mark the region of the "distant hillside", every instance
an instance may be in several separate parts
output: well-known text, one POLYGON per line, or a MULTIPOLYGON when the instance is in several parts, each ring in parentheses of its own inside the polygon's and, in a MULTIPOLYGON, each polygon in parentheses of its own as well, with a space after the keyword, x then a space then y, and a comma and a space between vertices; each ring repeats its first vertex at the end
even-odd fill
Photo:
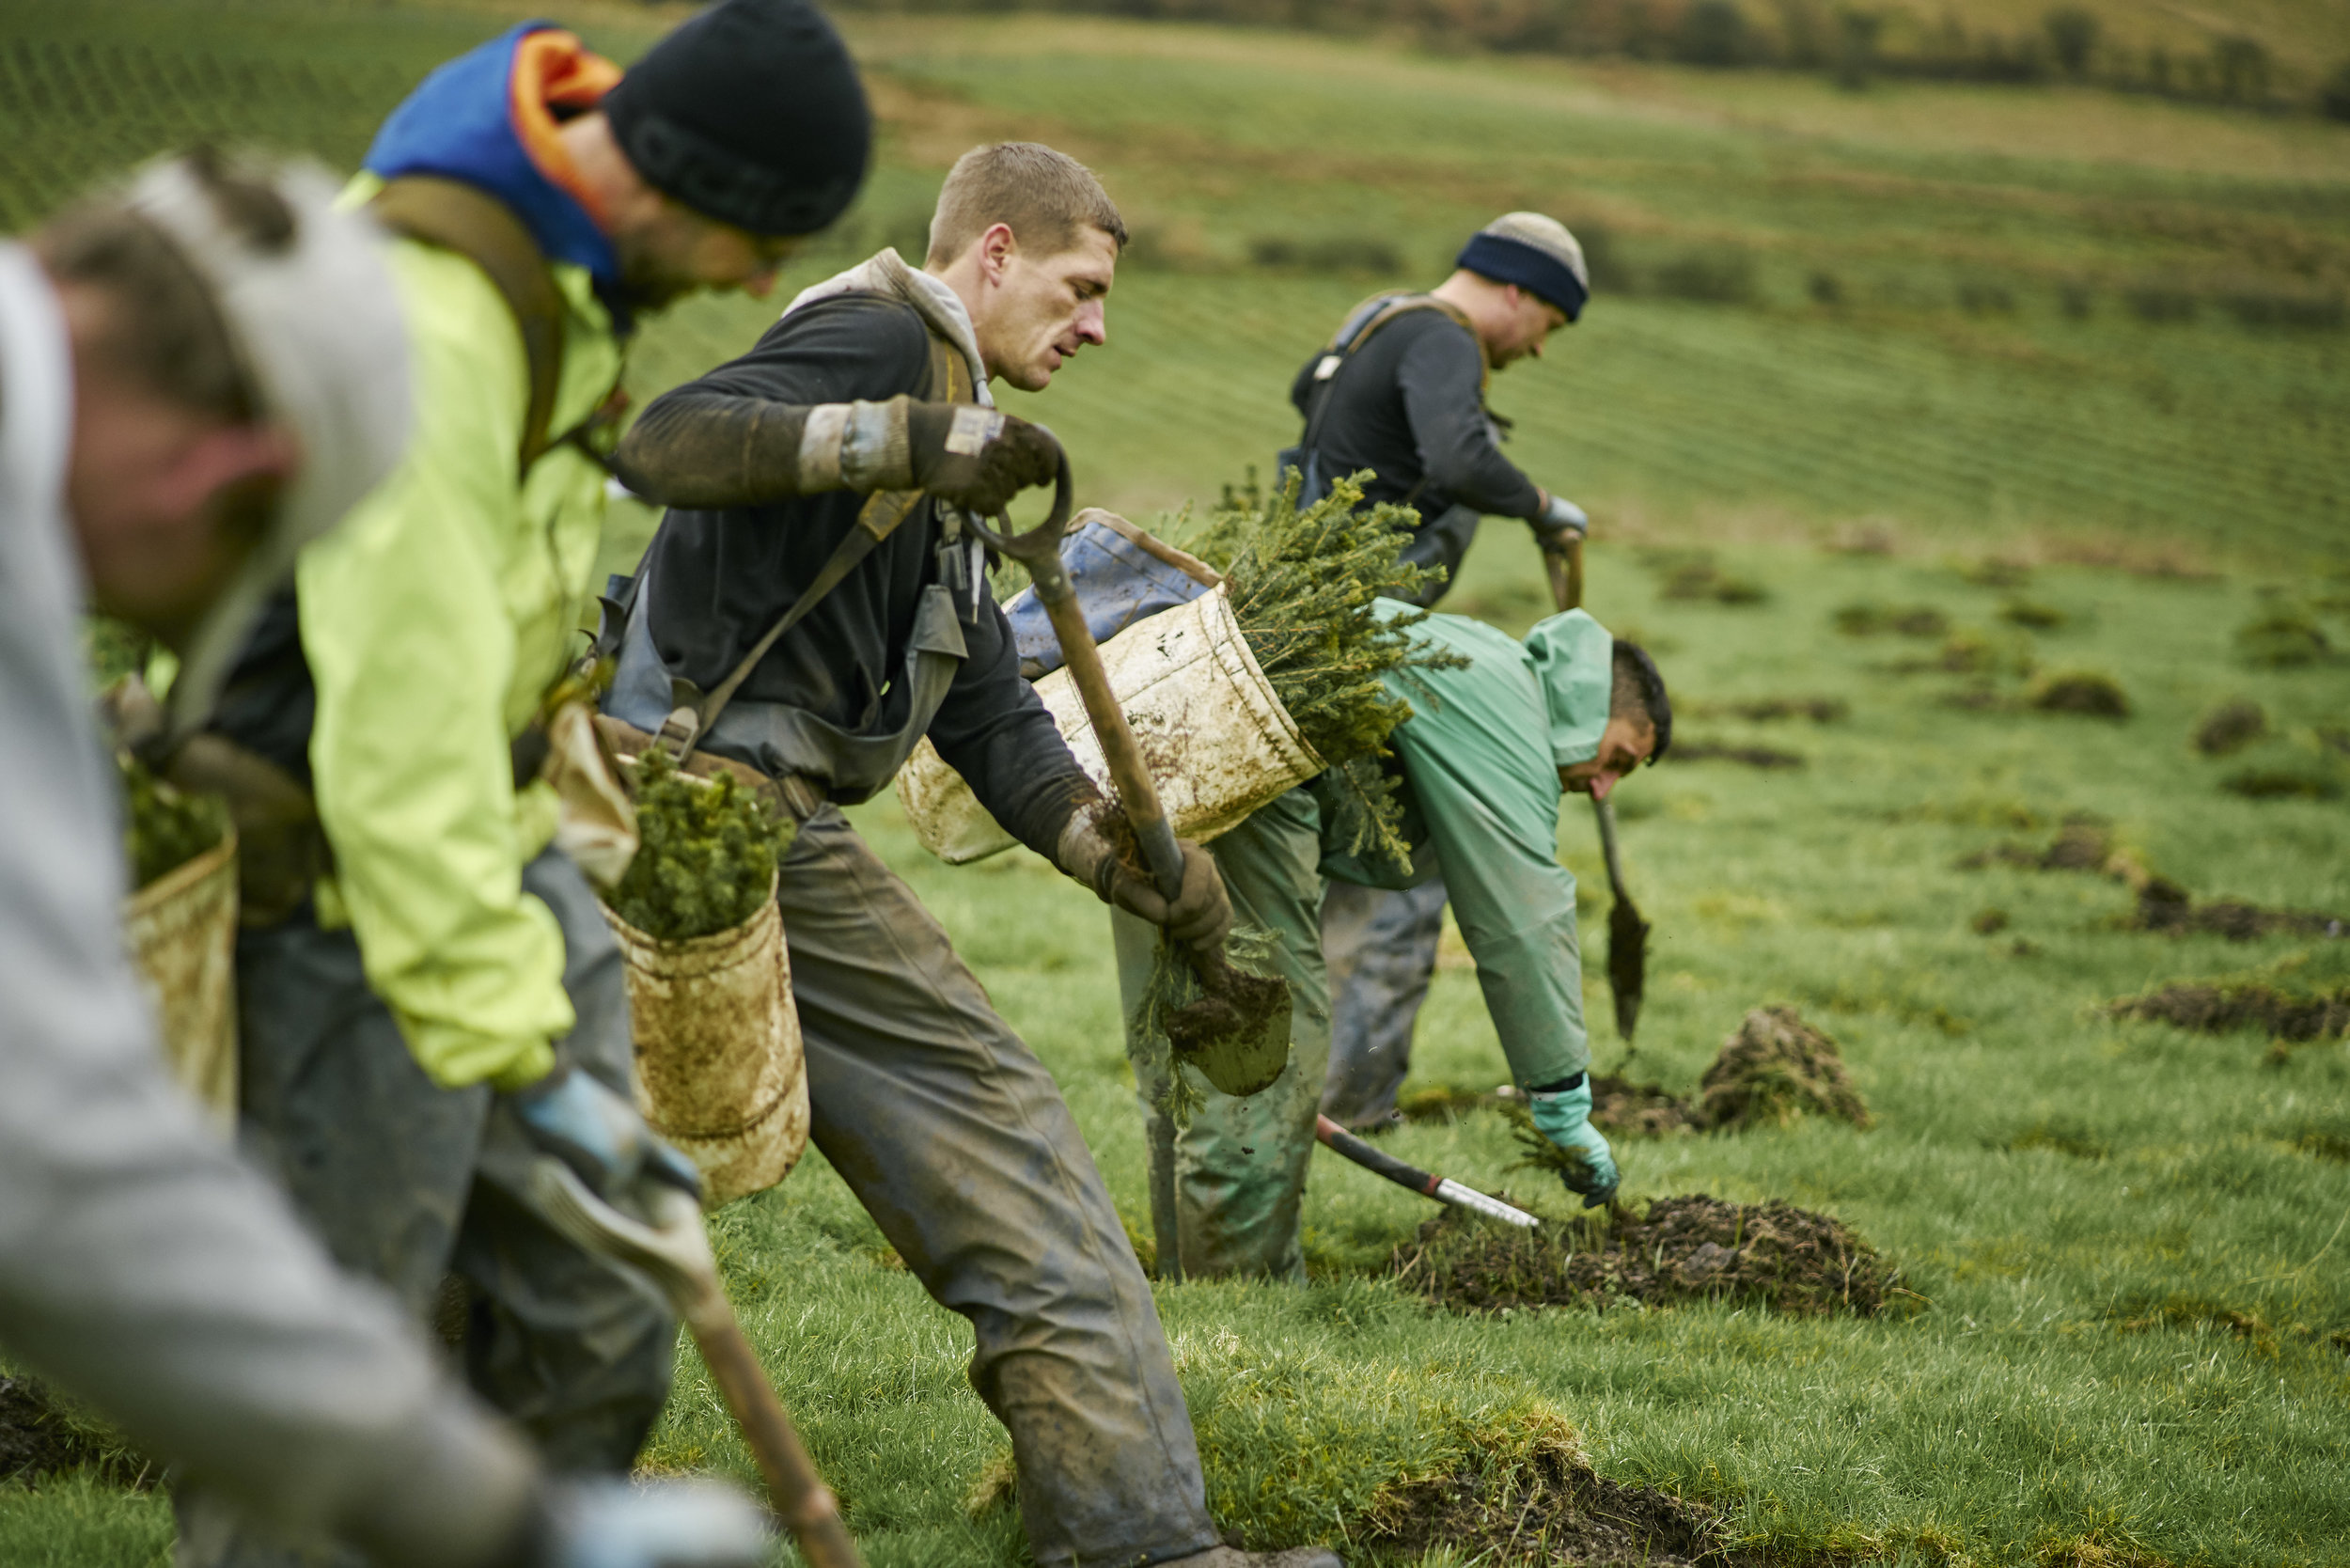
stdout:
POLYGON ((1855 88, 1880 75, 2016 83, 2086 81, 2123 90, 2250 106, 2314 108, 2350 120, 2350 6, 2336 0, 2229 0, 2225 5, 2170 0, 1873 0, 1859 5, 1828 0, 839 0, 839 8, 873 11, 1085 12, 1133 19, 1205 21, 1350 33, 1402 33, 1433 44, 1586 56, 1620 55, 1725 68, 1774 67, 1824 72, 1855 88))

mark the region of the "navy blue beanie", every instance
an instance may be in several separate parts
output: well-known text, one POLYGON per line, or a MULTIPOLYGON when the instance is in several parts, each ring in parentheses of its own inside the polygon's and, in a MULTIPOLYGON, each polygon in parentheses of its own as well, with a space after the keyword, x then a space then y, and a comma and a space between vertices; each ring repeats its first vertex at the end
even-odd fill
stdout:
POLYGON ((822 229, 847 209, 863 181, 872 140, 870 111, 848 49, 831 24, 807 0, 722 0, 678 27, 636 62, 599 104, 630 163, 650 185, 694 211, 762 236, 797 236, 822 229))
POLYGON ((1513 284, 1531 292, 1562 311, 1571 322, 1578 320, 1590 294, 1579 248, 1562 227, 1537 214, 1512 214, 1472 236, 1457 257, 1455 265, 1498 283, 1513 284), (1528 219, 1539 219, 1542 228, 1556 228, 1563 245, 1521 236, 1528 230, 1541 231, 1528 219), (1503 232, 1513 227, 1520 233, 1503 232))

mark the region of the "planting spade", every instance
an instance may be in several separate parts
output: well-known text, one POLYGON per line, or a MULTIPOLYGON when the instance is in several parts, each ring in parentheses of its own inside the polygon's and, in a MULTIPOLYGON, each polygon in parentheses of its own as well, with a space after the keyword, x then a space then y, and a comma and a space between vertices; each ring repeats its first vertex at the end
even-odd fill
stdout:
MULTIPOLYGON (((1652 929, 1632 900, 1622 878, 1614 811, 1610 802, 1594 799, 1593 806, 1612 894, 1607 967, 1613 1000, 1616 1027, 1626 1046, 1625 1062, 1630 1061, 1638 1014, 1644 995, 1646 941, 1652 929)), ((1560 612, 1579 607, 1584 583, 1581 539, 1570 541, 1564 561, 1555 555, 1545 556, 1555 604, 1560 612)))
MULTIPOLYGON (((1060 454, 1053 509, 1042 525, 1013 535, 1007 519, 997 517, 1002 532, 972 525, 985 542, 1027 568, 1037 598, 1044 607, 1105 760, 1121 807, 1158 889, 1171 902, 1182 889, 1183 857, 1145 761, 1106 673, 1058 549, 1072 506, 1073 478, 1066 453, 1060 454)), ((1171 1013, 1166 1031, 1178 1061, 1190 1064, 1225 1094, 1243 1098, 1270 1087, 1288 1063, 1291 1041, 1291 997, 1285 981, 1234 969, 1220 949, 1185 950, 1205 995, 1171 1013)))

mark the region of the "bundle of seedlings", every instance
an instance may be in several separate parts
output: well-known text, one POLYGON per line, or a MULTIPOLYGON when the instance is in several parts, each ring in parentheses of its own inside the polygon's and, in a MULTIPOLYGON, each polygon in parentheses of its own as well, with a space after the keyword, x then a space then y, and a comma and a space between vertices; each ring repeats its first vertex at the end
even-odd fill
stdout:
POLYGON ((1245 486, 1226 488, 1200 535, 1187 545, 1225 575, 1233 613, 1253 655, 1305 740, 1328 766, 1315 792, 1333 821, 1324 836, 1350 855, 1373 854, 1405 861, 1397 779, 1381 766, 1391 732, 1410 713, 1409 703, 1387 691, 1386 679, 1403 668, 1457 666, 1458 657, 1416 646, 1408 632, 1427 612, 1383 616, 1374 608, 1377 599, 1414 600, 1441 576, 1400 558, 1418 517, 1407 508, 1389 504, 1363 507, 1362 474, 1338 480, 1326 497, 1302 510, 1297 505, 1300 478, 1293 470, 1270 495, 1261 489, 1252 471, 1245 486))
POLYGON ((792 840, 797 825, 787 815, 778 822, 749 791, 727 775, 708 783, 679 772, 666 752, 654 746, 637 763, 634 794, 640 846, 624 877, 605 894, 605 902, 626 924, 662 943, 684 942, 731 929, 757 915, 772 895, 777 864, 792 840))
POLYGON ((228 819, 225 804, 218 796, 187 793, 160 779, 127 751, 118 751, 117 760, 126 801, 125 848, 133 871, 133 888, 143 888, 219 845, 227 830, 228 819))

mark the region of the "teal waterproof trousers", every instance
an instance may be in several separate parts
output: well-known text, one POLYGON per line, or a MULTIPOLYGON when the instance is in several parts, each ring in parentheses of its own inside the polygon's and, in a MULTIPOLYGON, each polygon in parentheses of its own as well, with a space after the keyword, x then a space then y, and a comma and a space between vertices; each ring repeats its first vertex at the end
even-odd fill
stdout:
POLYGON ((1145 1039, 1136 1022, 1158 951, 1159 929, 1122 912, 1112 914, 1128 1050, 1152 1149, 1173 1148, 1172 1192, 1153 1172, 1153 1226, 1159 1237, 1177 1239, 1183 1277, 1258 1276, 1303 1281, 1301 1204, 1330 1046, 1330 996, 1320 938, 1322 896, 1320 814, 1309 792, 1293 789, 1206 846, 1217 863, 1240 926, 1262 928, 1276 938, 1275 961, 1292 996, 1292 1058, 1272 1087, 1244 1100, 1227 1096, 1192 1075, 1207 1101, 1183 1130, 1171 1129, 1161 1108, 1170 1070, 1164 1039, 1145 1039))

